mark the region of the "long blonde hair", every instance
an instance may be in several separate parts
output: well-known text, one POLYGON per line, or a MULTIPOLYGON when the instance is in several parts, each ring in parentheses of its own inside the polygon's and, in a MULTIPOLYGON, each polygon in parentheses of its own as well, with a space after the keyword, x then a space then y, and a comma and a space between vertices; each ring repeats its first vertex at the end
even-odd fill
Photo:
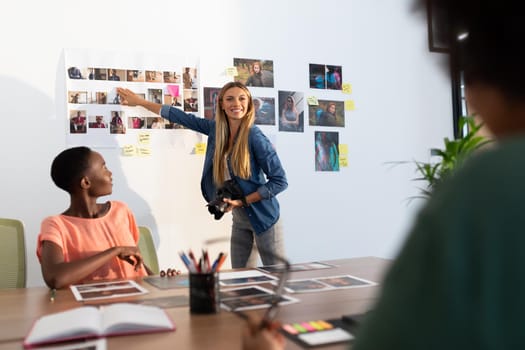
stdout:
POLYGON ((248 139, 249 133, 251 128, 254 123, 254 109, 253 100, 250 92, 241 82, 228 82, 221 90, 218 96, 218 101, 215 113, 216 129, 216 134, 215 147, 213 163, 213 176, 215 184, 221 186, 225 180, 225 171, 227 170, 225 164, 225 158, 229 153, 233 173, 243 179, 247 179, 251 176, 250 157, 248 139), (230 150, 229 143, 230 130, 228 119, 222 107, 223 99, 226 91, 235 87, 242 89, 246 94, 248 98, 248 109, 245 116, 242 118, 241 123, 232 147, 230 150))

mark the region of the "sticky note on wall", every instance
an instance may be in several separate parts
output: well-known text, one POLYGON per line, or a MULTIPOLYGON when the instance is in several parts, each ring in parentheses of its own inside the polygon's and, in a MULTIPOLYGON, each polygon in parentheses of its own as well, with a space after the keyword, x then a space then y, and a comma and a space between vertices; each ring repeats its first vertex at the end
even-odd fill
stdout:
POLYGON ((233 66, 231 67, 227 67, 226 70, 226 75, 229 76, 234 77, 238 75, 237 67, 233 66))
POLYGON ((346 94, 351 94, 352 92, 352 85, 349 83, 343 83, 342 86, 342 92, 346 94))
POLYGON ((167 88, 169 93, 172 97, 176 97, 179 96, 179 85, 167 85, 167 88))
POLYGON ((346 110, 352 111, 355 110, 355 104, 353 100, 346 100, 344 101, 345 109, 346 110))

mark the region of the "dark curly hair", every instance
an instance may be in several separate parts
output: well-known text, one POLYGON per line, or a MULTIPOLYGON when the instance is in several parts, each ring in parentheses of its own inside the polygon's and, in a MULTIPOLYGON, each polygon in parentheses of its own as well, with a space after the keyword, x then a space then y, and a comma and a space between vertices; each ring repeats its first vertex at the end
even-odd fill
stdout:
POLYGON ((416 0, 416 7, 421 10, 426 10, 427 3, 432 2, 433 16, 433 28, 439 42, 447 43, 450 50, 450 57, 451 69, 463 72, 467 84, 474 83, 484 83, 498 88, 508 96, 521 99, 525 97, 525 85, 523 79, 525 75, 525 47, 523 41, 525 37, 525 30, 521 1, 515 0, 416 0), (458 40, 458 36, 464 33, 469 33, 463 40, 458 40))
POLYGON ((81 179, 89 165, 89 157, 92 152, 90 148, 82 146, 67 149, 58 154, 53 161, 51 167, 51 177, 56 186, 71 194, 75 182, 81 179))

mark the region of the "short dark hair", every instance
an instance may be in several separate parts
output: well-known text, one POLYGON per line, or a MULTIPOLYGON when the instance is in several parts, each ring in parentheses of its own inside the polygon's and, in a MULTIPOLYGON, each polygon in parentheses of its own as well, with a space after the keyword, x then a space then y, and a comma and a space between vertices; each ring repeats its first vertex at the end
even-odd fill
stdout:
POLYGON ((510 97, 516 97, 521 99, 525 97, 525 85, 523 81, 525 74, 525 47, 522 42, 525 35, 525 28, 523 21, 522 2, 517 0, 416 0, 418 9, 426 9, 426 4, 432 2, 433 17, 432 22, 435 33, 439 42, 447 43, 451 53, 450 60, 452 69, 456 72, 463 72, 467 83, 478 82, 493 86, 497 88, 510 97), (469 33, 465 40, 458 40, 458 34, 469 33))
POLYGON ((51 167, 51 177, 56 186, 71 194, 75 182, 81 179, 89 165, 89 157, 92 152, 90 148, 82 146, 67 149, 58 154, 53 161, 51 167))

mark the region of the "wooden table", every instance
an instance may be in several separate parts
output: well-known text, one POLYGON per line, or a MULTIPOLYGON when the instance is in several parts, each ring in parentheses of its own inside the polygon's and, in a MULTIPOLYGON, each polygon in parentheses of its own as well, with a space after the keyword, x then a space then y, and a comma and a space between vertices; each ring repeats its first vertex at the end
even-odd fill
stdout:
MULTIPOLYGON (((241 349, 240 331, 245 322, 233 313, 222 310, 217 314, 209 315, 191 315, 188 306, 165 309, 175 322, 177 330, 173 332, 112 337, 108 338, 108 349, 139 349, 241 349)), ((9 349, 22 349, 22 342, 36 318, 44 315, 77 307, 81 304, 75 300, 69 289, 57 290, 55 301, 51 303, 49 289, 42 287, 0 290, 0 350, 9 349)), ((367 310, 376 299, 380 286, 363 287, 321 292, 292 294, 301 302, 283 306, 279 310, 278 319, 283 323, 339 318, 345 314, 361 313, 367 310)), ((347 274, 379 283, 391 261, 373 257, 347 259, 324 261, 337 266, 333 268, 294 272, 290 273, 290 279, 299 279, 347 274)), ((118 302, 180 295, 188 295, 188 288, 161 290, 144 281, 138 281, 151 292, 139 297, 120 298, 118 302)), ((319 347, 315 349, 347 349, 346 345, 319 347)), ((296 343, 288 340, 286 349, 301 349, 296 343)), ((262 315, 264 309, 249 312, 262 315)))

